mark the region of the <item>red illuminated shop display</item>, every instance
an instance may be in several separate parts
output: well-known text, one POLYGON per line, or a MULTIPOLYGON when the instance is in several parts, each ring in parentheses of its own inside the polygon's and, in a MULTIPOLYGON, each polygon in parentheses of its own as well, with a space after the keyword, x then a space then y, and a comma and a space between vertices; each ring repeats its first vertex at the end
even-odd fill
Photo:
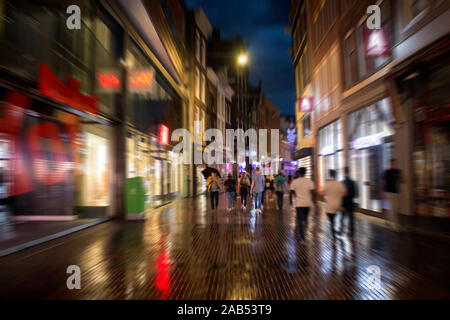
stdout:
POLYGON ((39 90, 42 94, 60 102, 68 105, 79 110, 95 114, 98 114, 98 98, 94 96, 84 95, 80 93, 81 85, 79 81, 69 76, 66 77, 68 83, 66 84, 56 77, 48 66, 44 64, 40 64, 39 85, 39 90))
POLYGON ((78 129, 78 116, 59 111, 55 111, 53 119, 46 119, 42 117, 31 116, 27 113, 34 101, 26 96, 13 91, 6 91, 2 107, 4 111, 0 116, 0 134, 7 135, 12 147, 9 167, 11 171, 12 182, 10 194, 15 200, 15 212, 19 215, 72 215, 71 208, 75 201, 73 189, 74 177, 78 161, 78 147, 75 142, 78 129))

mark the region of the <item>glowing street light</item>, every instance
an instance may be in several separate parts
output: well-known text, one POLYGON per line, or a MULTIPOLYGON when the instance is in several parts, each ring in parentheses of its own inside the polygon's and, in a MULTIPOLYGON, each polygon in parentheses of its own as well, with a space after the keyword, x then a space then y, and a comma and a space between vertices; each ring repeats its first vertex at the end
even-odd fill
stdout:
POLYGON ((247 64, 248 62, 248 58, 247 54, 243 53, 239 55, 237 60, 238 64, 238 65, 243 66, 247 64))

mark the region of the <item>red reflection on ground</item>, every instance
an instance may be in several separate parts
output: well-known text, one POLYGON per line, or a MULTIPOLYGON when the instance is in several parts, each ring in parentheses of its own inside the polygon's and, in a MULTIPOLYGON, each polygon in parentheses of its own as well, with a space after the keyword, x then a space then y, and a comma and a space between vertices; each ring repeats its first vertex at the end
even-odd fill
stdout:
POLYGON ((171 291, 169 270, 170 266, 169 258, 166 250, 162 250, 159 255, 155 262, 157 270, 155 280, 155 286, 161 294, 160 299, 164 300, 168 297, 171 291))

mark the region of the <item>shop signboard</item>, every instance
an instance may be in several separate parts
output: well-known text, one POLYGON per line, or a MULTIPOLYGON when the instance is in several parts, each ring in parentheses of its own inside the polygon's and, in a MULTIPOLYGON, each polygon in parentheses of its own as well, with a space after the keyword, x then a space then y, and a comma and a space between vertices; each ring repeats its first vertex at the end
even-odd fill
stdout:
POLYGON ((370 147, 379 145, 383 143, 384 135, 384 133, 380 133, 372 135, 363 137, 356 139, 352 142, 352 149, 356 149, 354 150, 368 148, 370 147))
POLYGON ((81 88, 81 83, 77 80, 69 76, 66 77, 67 83, 65 83, 56 77, 48 66, 42 63, 40 64, 39 83, 39 89, 40 93, 57 101, 70 106, 81 111, 98 114, 98 98, 95 96, 85 95, 80 92, 81 88))
POLYGON ((129 91, 133 93, 140 93, 151 92, 153 87, 155 72, 153 68, 147 68, 143 69, 137 69, 130 71, 129 78, 128 76, 129 91))
POLYGON ((313 110, 313 97, 311 96, 303 96, 298 99, 298 108, 299 112, 306 112, 304 113, 312 112, 313 110))
POLYGON ((363 34, 364 51, 366 57, 386 57, 391 55, 391 47, 389 38, 388 33, 386 29, 369 29, 365 28, 363 34))
POLYGON ((118 70, 114 69, 100 69, 97 73, 97 78, 98 88, 99 88, 101 92, 110 94, 117 93, 121 91, 122 85, 120 79, 120 74, 118 70))

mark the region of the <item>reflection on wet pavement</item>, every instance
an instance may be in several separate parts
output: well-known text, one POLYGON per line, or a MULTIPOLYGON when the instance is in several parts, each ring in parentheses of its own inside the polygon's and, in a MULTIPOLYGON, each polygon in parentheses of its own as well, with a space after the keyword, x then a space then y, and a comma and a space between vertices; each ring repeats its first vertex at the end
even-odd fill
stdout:
POLYGON ((30 298, 67 299, 395 299, 450 298, 448 244, 411 235, 399 235, 378 226, 361 217, 357 219, 357 231, 354 241, 342 235, 333 243, 329 237, 325 216, 311 216, 306 243, 301 243, 295 228, 295 215, 286 202, 284 213, 272 209, 258 216, 251 211, 227 214, 222 196, 222 205, 217 213, 209 212, 204 196, 194 200, 180 200, 171 205, 149 212, 146 222, 109 222, 45 244, 0 259, 0 299, 30 298), (66 286, 66 267, 72 264, 80 265, 81 273, 81 290, 68 290, 66 286))

